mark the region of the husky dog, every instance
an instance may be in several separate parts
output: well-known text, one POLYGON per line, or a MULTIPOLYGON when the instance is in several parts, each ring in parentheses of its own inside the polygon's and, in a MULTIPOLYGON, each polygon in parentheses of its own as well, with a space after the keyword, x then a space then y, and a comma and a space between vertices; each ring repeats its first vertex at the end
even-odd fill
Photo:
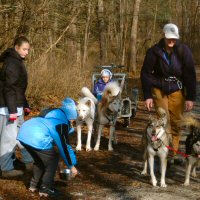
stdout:
POLYGON ((95 104, 97 104, 97 100, 87 87, 83 87, 81 90, 81 92, 84 97, 79 100, 78 103, 77 107, 78 117, 76 122, 77 130, 77 144, 76 149, 77 151, 81 151, 82 144, 81 141, 81 129, 83 122, 85 122, 88 128, 87 142, 86 145, 86 151, 90 151, 91 149, 91 138, 93 127, 94 118, 95 114, 95 104))
POLYGON ((108 149, 109 151, 113 151, 112 142, 113 137, 114 139, 115 144, 116 142, 115 128, 118 112, 120 112, 121 104, 121 90, 117 82, 111 82, 107 84, 103 92, 102 98, 98 105, 98 111, 97 115, 98 121, 98 134, 96 144, 94 148, 95 152, 99 150, 101 134, 102 134, 102 131, 105 125, 110 125, 110 129, 109 140, 108 149))
POLYGON ((160 158, 161 168, 161 181, 160 185, 161 187, 165 187, 167 186, 165 182, 165 176, 167 164, 167 160, 168 150, 167 146, 169 145, 169 137, 165 130, 165 129, 167 122, 167 115, 164 109, 160 108, 158 108, 158 118, 151 118, 149 123, 147 126, 146 132, 143 136, 142 141, 144 145, 145 150, 144 151, 144 168, 141 174, 146 175, 147 173, 147 162, 148 160, 149 164, 151 179, 153 186, 157 186, 157 181, 154 172, 154 156, 157 156, 156 155, 160 158))
POLYGON ((186 166, 185 179, 184 186, 188 186, 189 184, 190 178, 190 174, 193 167, 193 170, 191 175, 196 178, 196 168, 199 164, 200 166, 200 124, 195 119, 193 115, 189 116, 184 117, 184 122, 183 120, 182 124, 189 128, 189 135, 188 135, 185 143, 186 147, 186 156, 187 154, 186 161, 186 166))

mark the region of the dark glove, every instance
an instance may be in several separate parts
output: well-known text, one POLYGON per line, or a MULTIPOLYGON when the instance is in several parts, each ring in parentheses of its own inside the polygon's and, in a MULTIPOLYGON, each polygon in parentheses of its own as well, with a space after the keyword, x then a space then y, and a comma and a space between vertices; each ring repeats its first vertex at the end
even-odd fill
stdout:
POLYGON ((29 115, 31 111, 30 108, 24 108, 24 115, 27 116, 29 115))

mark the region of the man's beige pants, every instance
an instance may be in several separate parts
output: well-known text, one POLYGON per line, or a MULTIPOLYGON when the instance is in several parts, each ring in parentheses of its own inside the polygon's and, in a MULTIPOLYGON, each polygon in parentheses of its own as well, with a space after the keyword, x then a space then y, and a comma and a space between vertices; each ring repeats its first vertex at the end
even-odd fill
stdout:
POLYGON ((181 118, 183 113, 184 105, 184 101, 185 101, 183 93, 181 90, 179 90, 169 95, 165 95, 160 89, 155 88, 154 87, 152 91, 153 95, 154 104, 156 111, 158 107, 161 107, 166 110, 168 118, 167 128, 166 129, 169 134, 171 134, 172 138, 172 144, 174 149, 178 151, 180 138, 179 129, 177 123, 181 118))

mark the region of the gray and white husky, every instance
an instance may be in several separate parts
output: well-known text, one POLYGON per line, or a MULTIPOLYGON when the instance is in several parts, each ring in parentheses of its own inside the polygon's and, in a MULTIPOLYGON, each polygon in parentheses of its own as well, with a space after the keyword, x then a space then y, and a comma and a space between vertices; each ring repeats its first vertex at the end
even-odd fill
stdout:
POLYGON ((76 122, 77 130, 77 144, 76 149, 77 151, 81 151, 82 149, 81 134, 81 130, 83 122, 85 122, 88 128, 88 132, 86 146, 86 151, 91 151, 91 139, 93 128, 94 119, 95 115, 95 104, 97 104, 97 100, 87 87, 83 87, 81 90, 81 94, 84 96, 78 102, 77 109, 78 117, 76 122))
POLYGON ((169 136, 166 132, 165 128, 167 123, 167 115, 164 109, 160 108, 158 108, 158 118, 151 118, 146 130, 145 134, 144 134, 142 139, 144 148, 144 168, 141 174, 146 175, 147 173, 147 163, 150 163, 149 164, 151 179, 153 186, 157 186, 157 181, 154 172, 154 158, 156 155, 160 158, 161 168, 161 181, 160 185, 161 187, 165 187, 167 186, 165 182, 165 176, 167 164, 167 160, 168 150, 167 146, 169 145, 169 136))
POLYGON ((98 134, 96 144, 94 148, 95 152, 99 150, 101 134, 102 134, 102 131, 105 125, 110 125, 109 141, 108 148, 109 151, 113 151, 112 142, 113 138, 115 143, 116 143, 115 127, 117 118, 118 112, 120 112, 121 104, 121 89, 118 84, 117 82, 111 82, 107 84, 103 92, 102 98, 100 102, 98 104, 97 118, 98 134))

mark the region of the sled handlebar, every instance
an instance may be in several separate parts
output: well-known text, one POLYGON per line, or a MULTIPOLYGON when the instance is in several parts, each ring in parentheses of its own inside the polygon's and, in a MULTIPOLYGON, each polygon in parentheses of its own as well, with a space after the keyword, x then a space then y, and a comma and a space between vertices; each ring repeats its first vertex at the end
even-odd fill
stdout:
POLYGON ((126 66, 122 65, 118 65, 113 64, 109 65, 104 65, 96 66, 96 68, 108 69, 117 68, 123 68, 126 66))

